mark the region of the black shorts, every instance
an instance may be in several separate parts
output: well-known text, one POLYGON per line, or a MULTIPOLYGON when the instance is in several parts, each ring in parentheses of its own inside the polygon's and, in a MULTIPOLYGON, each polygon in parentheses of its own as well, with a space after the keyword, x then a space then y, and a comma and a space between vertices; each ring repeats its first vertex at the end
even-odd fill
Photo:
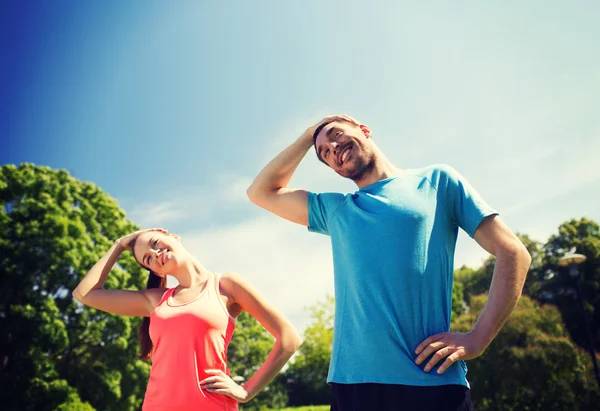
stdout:
POLYGON ((470 391, 467 387, 460 385, 426 386, 413 386, 394 384, 363 383, 357 384, 343 384, 331 383, 332 399, 331 411, 469 411, 475 411, 470 398, 470 391))

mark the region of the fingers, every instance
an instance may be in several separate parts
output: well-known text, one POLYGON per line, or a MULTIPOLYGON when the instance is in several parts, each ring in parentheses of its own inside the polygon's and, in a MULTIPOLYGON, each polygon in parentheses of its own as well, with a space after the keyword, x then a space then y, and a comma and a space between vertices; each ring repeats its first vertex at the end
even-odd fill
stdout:
POLYGON ((436 373, 441 374, 446 370, 455 362, 462 358, 465 354, 465 351, 461 349, 457 349, 454 353, 448 356, 448 358, 444 362, 438 369, 436 373))
POLYGON ((432 357, 429 362, 428 362, 424 368, 424 372, 428 372, 434 368, 435 366, 439 361, 453 353, 456 349, 456 347, 452 346, 447 346, 443 348, 438 350, 432 357))
POLYGON ((212 376, 206 378, 201 381, 200 382, 201 385, 214 383, 215 382, 220 381, 222 380, 221 376, 212 376))
POLYGON ((419 354, 430 344, 441 340, 445 337, 447 333, 441 333, 429 337, 420 344, 419 345, 415 350, 415 354, 419 354))
POLYGON ((145 229, 140 231, 138 235, 142 233, 152 231, 156 231, 164 233, 165 233, 169 232, 165 229, 163 228, 152 228, 148 229, 145 229))
POLYGON ((200 381, 200 384, 203 389, 209 392, 231 395, 231 384, 232 382, 229 378, 223 371, 219 370, 206 370, 205 372, 212 375, 200 381))
POLYGON ((357 120, 350 116, 346 114, 343 114, 339 116, 341 117, 347 121, 354 123, 358 125, 360 124, 357 120))
POLYGON ((325 117, 319 124, 321 124, 324 122, 328 122, 338 120, 342 120, 350 122, 356 124, 360 124, 357 120, 350 116, 346 114, 339 114, 337 115, 333 115, 325 117))
POLYGON ((420 364, 430 356, 430 355, 446 346, 446 345, 447 344, 442 341, 437 341, 428 345, 415 360, 415 362, 418 366, 420 364))
POLYGON ((223 381, 220 381, 209 384, 206 384, 202 385, 203 389, 207 390, 208 391, 212 391, 220 389, 225 389, 229 388, 227 384, 223 381))

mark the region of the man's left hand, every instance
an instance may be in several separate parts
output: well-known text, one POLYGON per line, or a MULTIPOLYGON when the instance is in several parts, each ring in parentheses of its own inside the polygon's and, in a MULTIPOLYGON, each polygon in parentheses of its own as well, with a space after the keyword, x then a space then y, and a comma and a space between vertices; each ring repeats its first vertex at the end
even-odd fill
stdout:
POLYGON ((444 332, 430 337, 425 340, 416 348, 415 352, 418 356, 415 360, 416 365, 420 364, 433 354, 431 358, 424 368, 424 372, 429 372, 437 363, 446 358, 442 365, 438 368, 437 373, 441 374, 451 366, 455 362, 459 360, 468 360, 480 356, 485 350, 486 346, 479 342, 473 333, 444 332))

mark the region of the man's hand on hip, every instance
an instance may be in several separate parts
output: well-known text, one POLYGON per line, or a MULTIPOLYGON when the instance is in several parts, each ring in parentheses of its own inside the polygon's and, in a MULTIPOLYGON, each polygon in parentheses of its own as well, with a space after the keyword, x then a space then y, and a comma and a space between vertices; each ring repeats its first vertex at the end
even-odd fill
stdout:
POLYGON ((480 356, 485 350, 486 346, 478 339, 474 333, 445 332, 430 337, 425 340, 416 348, 415 353, 418 355, 414 362, 418 365, 422 363, 428 358, 432 356, 425 366, 424 371, 429 372, 438 363, 445 358, 445 360, 438 369, 436 373, 441 374, 445 371, 455 362, 459 360, 469 360, 480 356))

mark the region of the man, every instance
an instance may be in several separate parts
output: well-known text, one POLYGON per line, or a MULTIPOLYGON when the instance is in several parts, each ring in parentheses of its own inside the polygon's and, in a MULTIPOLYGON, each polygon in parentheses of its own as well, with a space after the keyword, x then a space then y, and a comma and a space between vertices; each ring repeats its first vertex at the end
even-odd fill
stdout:
POLYGON ((305 131, 300 138, 273 159, 259 174, 247 191, 252 202, 284 218, 331 237, 334 264, 335 308, 334 338, 328 380, 332 388, 332 410, 472 410, 465 361, 481 355, 499 331, 519 299, 531 259, 522 243, 464 179, 449 166, 431 166, 419 169, 398 169, 386 158, 373 141, 370 129, 347 115, 329 116, 305 131), (487 304, 470 333, 449 332, 451 315, 454 253, 459 226, 497 258, 487 304), (320 160, 341 176, 352 179, 360 189, 355 194, 325 193, 318 194, 286 187, 300 162, 313 145, 320 160))

